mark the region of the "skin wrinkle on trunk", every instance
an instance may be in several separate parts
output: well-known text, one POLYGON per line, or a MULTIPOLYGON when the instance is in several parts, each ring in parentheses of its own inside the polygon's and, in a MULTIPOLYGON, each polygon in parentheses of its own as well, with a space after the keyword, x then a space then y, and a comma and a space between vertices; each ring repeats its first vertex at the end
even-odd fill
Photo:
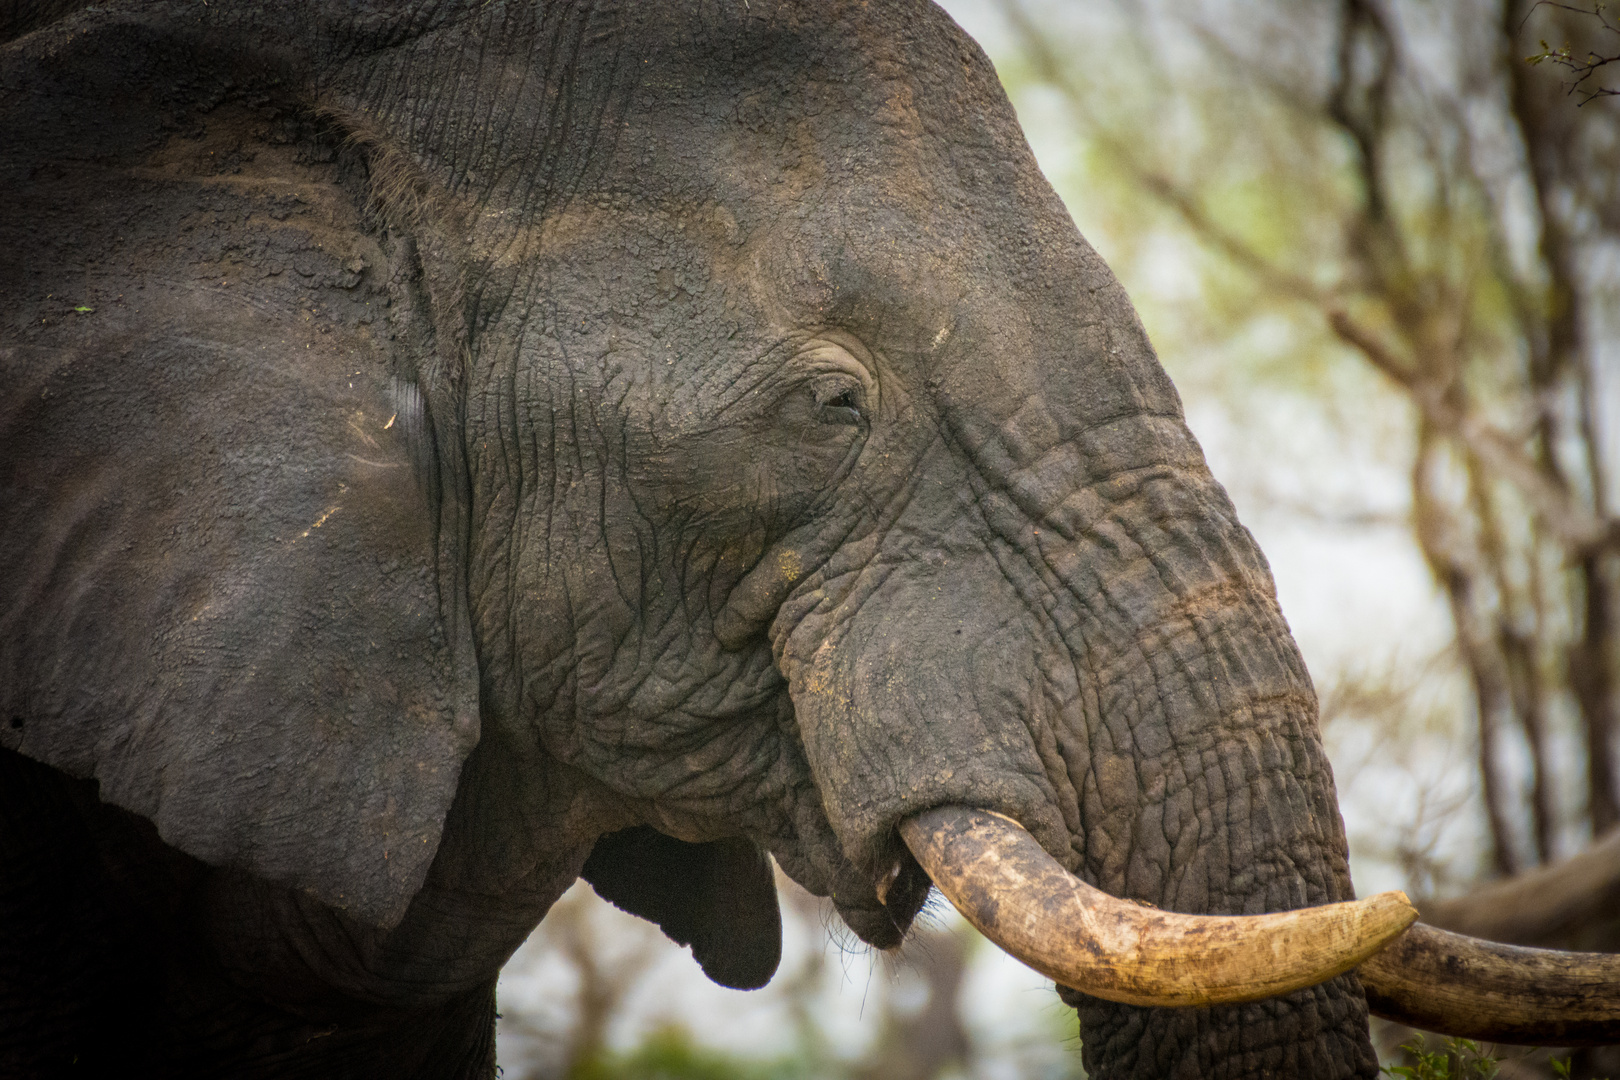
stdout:
MULTIPOLYGON (((1174 647, 1175 636, 1156 644, 1151 639, 1141 644, 1138 656, 1146 657, 1165 653, 1173 657, 1180 651, 1174 647)), ((1149 756, 1157 751, 1151 745, 1144 747, 1132 745, 1137 737, 1131 727, 1121 728, 1120 733, 1125 739, 1124 744, 1115 739, 1116 748, 1129 746, 1133 749, 1132 757, 1137 758, 1145 754, 1149 756)), ((1199 635, 1205 635, 1205 631, 1197 629, 1197 620, 1191 617, 1201 604, 1193 600, 1191 607, 1182 606, 1176 619, 1184 622, 1199 635)), ((1176 680, 1185 679, 1189 671, 1176 659, 1171 672, 1163 672, 1154 677, 1159 681, 1169 677, 1176 680)), ((1219 702, 1214 701, 1199 707, 1211 710, 1211 716, 1231 707, 1219 702)), ((1307 692, 1300 700, 1307 703, 1312 701, 1307 692)), ((1205 645, 1210 646, 1216 643, 1205 637, 1205 645)), ((1052 587, 1063 588, 1056 582, 1052 582, 1052 587)), ((1223 640, 1218 635, 1216 641, 1223 640)), ((1095 648, 1091 654, 1095 655, 1095 648)))
MULTIPOLYGON (((1179 471, 1096 453, 1080 455, 1102 471, 1097 490, 1057 477, 1068 462, 1027 441, 1031 429, 1059 433, 1061 425, 1033 421, 1026 410, 1005 436, 974 427, 957 428, 957 443, 980 467, 968 473, 986 522, 1014 550, 1040 550, 1044 556, 997 560, 1029 613, 1065 620, 1052 625, 1074 658, 1075 703, 1091 700, 1093 732, 1080 756, 1091 764, 1069 770, 1071 777, 1103 776, 1102 785, 1081 782, 1084 848, 1071 854, 1082 876, 1118 892, 1186 910, 1253 912, 1295 907, 1351 895, 1332 798, 1311 800, 1295 787, 1300 776, 1330 776, 1307 722, 1282 719, 1314 714, 1314 696, 1271 597, 1269 575, 1174 414, 1116 420, 1089 430, 1107 436, 1138 424, 1171 437, 1147 443, 1159 452, 1174 446, 1191 468, 1179 471), (1284 821, 1322 823, 1331 869, 1301 851, 1268 867, 1269 829, 1284 821), (1249 763, 1234 769, 1219 735, 1245 714, 1260 718, 1261 728, 1282 721, 1283 738, 1261 737, 1242 750, 1249 763), (1287 885, 1265 899, 1226 897, 1211 886, 1227 878, 1242 879, 1241 890, 1275 888, 1315 861, 1313 882, 1287 885), (1191 769, 1178 764, 1178 746, 1156 719, 1167 706, 1189 723, 1191 769), (1222 522, 1215 534, 1182 536, 1150 524, 1159 518, 1222 522), (1266 838, 1235 844, 1224 823, 1240 821, 1266 838), (1154 806, 1177 807, 1175 817, 1144 832, 1154 806), (1211 790, 1230 808, 1205 825, 1211 790), (1125 752, 1126 770, 1107 767, 1109 746, 1125 752), (1176 854, 1143 861, 1176 834, 1176 854), (1219 854, 1205 863, 1195 853, 1213 840, 1219 854), (1080 598, 1078 610, 1049 602, 1057 596, 1080 598), (1294 689, 1265 685, 1280 670, 1294 689), (1196 597, 1226 599, 1209 614, 1196 597), (1276 645, 1255 629, 1278 626, 1276 645), (1250 784, 1277 793, 1252 800, 1250 784), (1262 588, 1265 603, 1229 601, 1253 596, 1262 588), (1168 880, 1153 866, 1178 868, 1168 880), (1018 460, 1047 466, 1021 471, 1018 460), (1097 800, 1112 793, 1117 810, 1097 800)), ((1329 1006, 1342 985, 1303 990, 1298 1001, 1186 1014, 1149 1013, 1157 1036, 1127 1020, 1117 1037, 1201 1056, 1212 1042, 1196 1032, 1248 1023, 1258 1033, 1290 1009, 1308 1019, 1310 1035, 1300 1040, 1278 1038, 1273 1060, 1319 1075, 1371 1075, 1376 1063, 1352 1035, 1328 1035, 1356 1026, 1354 1007, 1329 1006), (1231 1014, 1256 1007, 1265 1021, 1231 1014)), ((1119 1055, 1109 1047, 1112 1005, 1083 1008, 1085 1054, 1095 1075, 1114 1075, 1119 1055)), ((1126 446, 1117 436, 1099 448, 1126 446)))
MULTIPOLYGON (((1296 821, 1334 820, 1323 816, 1324 807, 1299 806, 1291 813, 1274 818, 1265 812, 1269 797, 1253 799, 1247 795, 1248 784, 1266 789, 1266 759, 1284 746, 1263 737, 1252 744, 1247 753, 1248 766, 1239 770, 1232 770, 1233 758, 1217 752, 1213 760, 1218 763, 1220 787, 1209 794, 1198 796, 1197 776, 1206 766, 1199 760, 1215 748, 1212 743, 1208 750, 1198 750, 1196 741, 1192 746, 1175 746, 1171 754, 1192 755, 1190 768, 1182 765, 1178 772, 1190 781, 1189 798, 1180 812, 1182 819, 1200 823, 1193 829, 1198 843, 1228 844, 1233 839, 1218 817, 1212 828, 1202 824, 1205 820, 1199 808, 1223 791, 1228 812, 1223 816, 1228 823, 1245 817, 1243 828, 1236 834, 1241 838, 1247 829, 1261 833, 1252 846, 1234 844, 1225 853, 1224 862, 1233 869, 1225 871, 1234 876, 1247 875, 1252 887, 1266 883, 1264 846, 1270 839, 1262 832, 1268 820, 1275 821, 1286 817, 1296 821), (1234 810, 1237 805, 1246 806, 1245 810, 1234 810)), ((1154 1013, 1141 1015, 1139 1020, 1118 1007, 1086 1005, 1082 1009, 1083 1027, 1086 1033, 1086 1052, 1088 1063, 1107 1061, 1113 1051, 1110 1046, 1111 1036, 1129 1044, 1144 1041, 1161 1046, 1160 1054, 1170 1053, 1173 1046, 1193 1047, 1210 1045, 1204 1036, 1192 1034, 1196 1030, 1217 1030, 1233 1021, 1229 1017, 1242 1008, 1183 1014, 1154 1013), (1115 1015, 1106 1020, 1102 1017, 1110 1009, 1115 1015)), ((1259 906, 1250 906, 1250 902, 1222 895, 1209 887, 1219 881, 1202 881, 1186 876, 1188 870, 1199 865, 1179 852, 1167 862, 1181 868, 1183 884, 1172 894, 1162 893, 1147 882, 1133 877, 1126 877, 1127 896, 1141 896, 1181 910, 1256 911, 1317 903, 1334 897, 1326 890, 1327 882, 1317 878, 1322 893, 1309 888, 1303 895, 1294 892, 1286 900, 1272 892, 1259 906), (1189 884, 1195 886, 1191 891, 1185 887, 1189 884)), ((1281 1064, 1295 1051, 1303 1055, 1295 1064, 1301 1073, 1317 1072, 1321 1075, 1334 1075, 1337 1070, 1370 1070, 1370 1063, 1346 1044, 1329 1051, 1296 1050, 1288 1046, 1277 1046, 1271 1059, 1274 1064, 1281 1064), (1318 1052, 1322 1056, 1312 1060, 1318 1052)), ((1131 827, 1121 838, 1133 861, 1144 854, 1163 849, 1165 839, 1160 839, 1159 827, 1151 827, 1145 813, 1140 819, 1142 827, 1131 827)), ((1151 785, 1163 784, 1151 742, 1133 752, 1134 768, 1151 785), (1149 766, 1147 772, 1141 772, 1143 761, 1149 766)), ((1251 1045, 1264 1045, 1266 1022, 1254 1016, 1246 1016, 1242 1022, 1251 1025, 1251 1045)), ((1095 853, 1094 840, 1110 834, 1106 817, 1099 823, 1093 817, 1093 828, 1087 832, 1088 847, 1095 853)), ((1283 790, 1293 783, 1292 777, 1303 771, 1292 765, 1270 774, 1282 781, 1283 790)), ((1236 717, 1231 704, 1221 703, 1214 713, 1223 716, 1223 727, 1234 724, 1236 717)), ((1318 991, 1303 991, 1304 999, 1296 1002, 1293 1006, 1315 1017, 1319 1006, 1306 1006, 1303 1001, 1313 999, 1318 991)), ((1175 795, 1172 788, 1153 786, 1143 793, 1152 797, 1167 798, 1175 795)), ((1342 896, 1348 896, 1347 877, 1341 865, 1331 879, 1346 882, 1342 896)), ((1291 858, 1286 862, 1290 868, 1309 864, 1307 859, 1291 858)), ((1162 648, 1144 644, 1148 656, 1161 655, 1162 648)), ((1318 751, 1306 757, 1316 757, 1316 770, 1326 770, 1318 751)), ((1309 697, 1307 688, 1302 699, 1309 704, 1302 706, 1314 711, 1314 701, 1309 697)), ((1132 729, 1129 737, 1133 743, 1141 740, 1136 729, 1132 729)), ((1164 686, 1164 674, 1153 678, 1157 685, 1164 686)), ((1269 1004, 1263 1009, 1274 1016, 1275 1004, 1269 1004)), ((1298 802, 1298 796, 1283 796, 1285 802, 1298 802)), ((1331 1024, 1331 1012, 1324 1011, 1320 1015, 1331 1024)), ((1199 630, 1198 635, 1208 640, 1208 631, 1199 630)), ((1293 752, 1285 752, 1281 760, 1293 758, 1293 752)), ((1219 813, 1221 803, 1215 802, 1212 809, 1219 813)), ((1161 1067, 1168 1068, 1168 1061, 1161 1058, 1161 1067)), ((1173 755, 1169 760, 1173 766, 1179 759, 1173 755)), ((1175 802, 1165 801, 1165 807, 1175 806, 1175 802)), ((1198 682, 1206 685, 1209 681, 1206 676, 1198 682)), ((1290 710, 1285 706, 1281 715, 1287 715, 1290 710)), ((1296 871, 1286 871, 1289 878, 1296 871)), ((1145 728, 1143 735, 1153 729, 1145 728)), ((1116 848, 1122 845, 1115 839, 1116 848)), ((1288 700, 1286 696, 1274 700, 1288 700)), ((1277 713, 1270 718, 1275 722, 1277 713)))

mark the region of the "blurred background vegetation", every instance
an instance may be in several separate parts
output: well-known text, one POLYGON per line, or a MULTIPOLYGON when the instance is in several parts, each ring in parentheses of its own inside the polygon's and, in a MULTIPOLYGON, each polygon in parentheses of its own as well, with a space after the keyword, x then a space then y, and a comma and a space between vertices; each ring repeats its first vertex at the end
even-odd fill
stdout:
MULTIPOLYGON (((1360 892, 1404 887, 1431 920, 1503 941, 1620 950, 1620 780, 1614 751, 1620 714, 1620 185, 1620 66, 1620 29, 1598 4, 1480 0, 948 0, 946 6, 994 60, 1045 172, 1134 300, 1213 465, 1274 566, 1282 603, 1317 682, 1360 892)), ((577 885, 510 965, 502 986, 501 1059, 507 1078, 1050 1078, 1080 1076, 1074 1020, 1040 979, 1001 956, 943 908, 897 957, 871 956, 835 929, 836 917, 784 879, 787 955, 773 986, 749 996, 709 986, 682 951, 577 885)), ((1502 1050, 1501 1076, 1550 1076, 1547 1051, 1502 1050)), ((1573 1076, 1620 1075, 1620 1058, 1576 1054, 1573 1076)), ((1390 1061, 1410 1032, 1375 1032, 1390 1061)))

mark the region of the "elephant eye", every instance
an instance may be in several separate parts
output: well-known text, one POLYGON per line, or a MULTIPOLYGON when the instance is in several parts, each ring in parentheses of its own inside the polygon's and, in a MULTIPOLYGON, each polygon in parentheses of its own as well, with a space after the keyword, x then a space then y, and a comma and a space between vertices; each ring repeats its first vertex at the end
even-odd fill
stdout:
POLYGON ((864 347, 855 342, 817 338, 806 344, 794 358, 789 371, 802 381, 793 395, 795 423, 807 421, 823 429, 820 437, 807 430, 799 437, 818 442, 830 440, 844 445, 854 433, 835 431, 837 427, 865 430, 873 423, 879 411, 878 384, 871 374, 870 357, 864 363, 855 352, 865 353, 864 347))
POLYGON ((860 425, 862 418, 860 408, 860 392, 858 388, 846 387, 833 392, 817 395, 815 415, 821 423, 831 424, 860 425))

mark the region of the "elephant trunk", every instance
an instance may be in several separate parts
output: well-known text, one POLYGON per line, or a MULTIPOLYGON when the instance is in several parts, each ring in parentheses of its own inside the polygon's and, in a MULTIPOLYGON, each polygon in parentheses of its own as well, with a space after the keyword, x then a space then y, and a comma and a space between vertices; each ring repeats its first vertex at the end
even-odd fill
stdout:
MULTIPOLYGON (((802 738, 832 823, 852 860, 876 882, 901 854, 902 823, 944 806, 990 810, 1012 819, 1069 873, 1030 868, 1021 887, 1065 892, 1083 909, 1072 875, 1108 893, 1184 915, 1255 916, 1353 900, 1331 774, 1315 731, 1315 695, 1276 604, 1267 567, 1177 418, 1152 416, 1091 426, 1087 451, 1021 452, 1029 464, 996 461, 994 439, 960 429, 925 458, 905 509, 865 550, 844 551, 782 608, 776 628, 779 663, 790 682, 802 738)), ((1190 1075, 1241 1057, 1254 1074, 1369 1077, 1376 1073, 1359 986, 1345 971, 1401 924, 1398 918, 1342 940, 1293 970, 1275 990, 1328 981, 1263 1002, 1163 1010, 1162 988, 1126 973, 1133 994, 1064 995, 1080 1008, 1086 1068, 1100 1078, 1190 1075)), ((1226 988, 1205 1001, 1241 1001, 1257 993, 1241 973, 1261 967, 1235 949, 1226 988)), ((1196 957, 1148 947, 1145 959, 1163 972, 1196 957)), ((919 859, 949 894, 952 876, 919 843, 919 859)), ((1062 983, 1107 989, 1071 970, 1046 969, 1062 983)), ((1273 945, 1239 934, 1263 953, 1273 945)), ((1308 953, 1320 938, 1296 939, 1308 953)))

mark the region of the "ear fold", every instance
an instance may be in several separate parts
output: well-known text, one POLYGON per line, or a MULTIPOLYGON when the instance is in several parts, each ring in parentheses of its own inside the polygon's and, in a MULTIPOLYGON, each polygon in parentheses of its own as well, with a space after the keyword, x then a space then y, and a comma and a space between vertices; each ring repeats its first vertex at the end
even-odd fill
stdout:
POLYGON ((656 923, 675 943, 692 946, 693 955, 707 976, 717 984, 736 989, 754 989, 764 986, 774 974, 781 956, 781 916, 769 858, 749 840, 738 838, 698 844, 678 840, 643 825, 604 836, 596 844, 581 873, 601 896, 623 910, 656 923))

